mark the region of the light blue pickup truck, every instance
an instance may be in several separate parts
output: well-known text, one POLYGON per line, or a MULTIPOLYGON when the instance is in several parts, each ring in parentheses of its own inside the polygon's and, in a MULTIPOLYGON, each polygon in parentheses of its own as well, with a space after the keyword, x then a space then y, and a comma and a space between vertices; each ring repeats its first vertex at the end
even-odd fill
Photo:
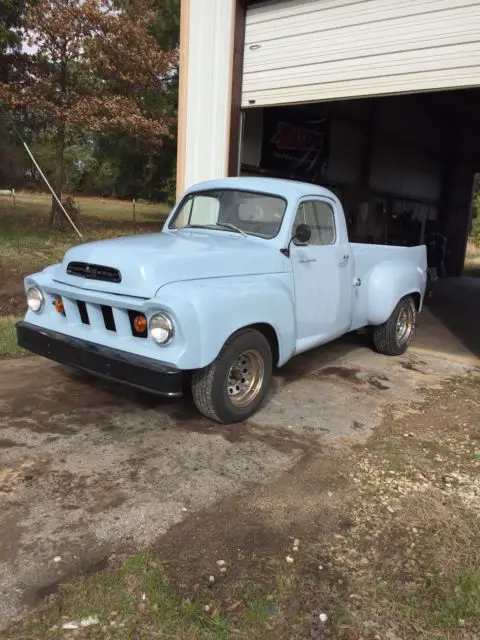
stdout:
POLYGON ((56 361, 157 394, 179 397, 188 383, 199 412, 220 423, 234 423, 248 418, 261 405, 271 381, 273 367, 280 367, 297 354, 333 340, 350 331, 369 326, 376 350, 387 355, 402 355, 413 337, 417 313, 421 310, 426 284, 426 247, 399 247, 349 243, 342 204, 329 190, 309 184, 277 179, 241 177, 204 182, 189 188, 172 211, 161 232, 84 244, 68 250, 61 264, 50 266, 24 280, 28 307, 24 321, 16 326, 20 346, 56 361))

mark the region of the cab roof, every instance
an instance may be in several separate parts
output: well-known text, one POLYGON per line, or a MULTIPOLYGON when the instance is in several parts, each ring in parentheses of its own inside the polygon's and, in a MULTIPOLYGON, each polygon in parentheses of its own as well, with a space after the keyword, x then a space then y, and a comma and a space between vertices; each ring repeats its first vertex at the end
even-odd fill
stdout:
POLYGON ((193 185, 186 190, 186 193, 208 190, 227 189, 234 189, 257 192, 272 195, 278 195, 288 200, 311 196, 321 196, 336 199, 335 195, 329 190, 323 187, 316 185, 292 180, 264 177, 252 177, 244 176, 242 177, 232 177, 206 181, 193 185))

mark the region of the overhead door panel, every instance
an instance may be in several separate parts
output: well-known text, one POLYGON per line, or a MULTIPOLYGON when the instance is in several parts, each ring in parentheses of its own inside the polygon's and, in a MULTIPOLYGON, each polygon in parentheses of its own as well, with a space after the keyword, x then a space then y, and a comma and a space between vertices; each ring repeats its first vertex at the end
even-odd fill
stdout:
POLYGON ((472 0, 404 0, 363 0, 359 1, 333 0, 276 0, 247 8, 243 85, 243 106, 256 106, 325 100, 353 97, 474 86, 480 84, 480 3, 472 0))

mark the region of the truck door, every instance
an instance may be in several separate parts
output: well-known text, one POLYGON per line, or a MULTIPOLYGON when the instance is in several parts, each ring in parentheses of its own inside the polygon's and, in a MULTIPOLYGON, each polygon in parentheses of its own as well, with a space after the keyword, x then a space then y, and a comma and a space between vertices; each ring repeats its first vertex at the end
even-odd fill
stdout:
MULTIPOLYGON (((293 231, 299 223, 306 223, 311 228, 311 237, 307 245, 300 246, 292 243, 290 254, 294 277, 297 329, 297 351, 302 351, 335 338, 347 332, 351 325, 353 298, 353 255, 348 240, 344 219, 337 219, 333 202, 327 199, 309 198, 300 202, 294 222, 293 231)), ((337 212, 338 216, 343 216, 342 212, 337 212)))

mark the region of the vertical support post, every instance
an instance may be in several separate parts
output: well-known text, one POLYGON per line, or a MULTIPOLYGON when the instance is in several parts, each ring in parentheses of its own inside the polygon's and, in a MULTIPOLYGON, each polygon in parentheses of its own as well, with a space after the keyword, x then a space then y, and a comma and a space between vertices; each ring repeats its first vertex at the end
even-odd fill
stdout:
POLYGON ((185 189, 186 139, 187 115, 188 91, 188 73, 190 25, 190 0, 181 0, 180 7, 180 48, 179 71, 179 88, 178 121, 177 152, 176 185, 176 193, 178 199, 185 189))
POLYGON ((236 16, 242 12, 243 0, 181 0, 180 48, 180 76, 178 122, 177 181, 177 198, 187 188, 201 181, 225 177, 231 169, 235 174, 238 170, 238 152, 242 69, 238 61, 243 52, 243 44, 236 32, 236 16), (236 149, 230 153, 230 139, 236 138, 236 149), (235 100, 232 95, 232 82, 236 83, 235 100), (239 44, 234 52, 234 39, 239 44), (231 137, 231 128, 237 131, 231 137), (235 79, 233 74, 235 64, 235 79))
POLYGON ((237 0, 235 8, 235 12, 233 26, 233 49, 231 75, 231 94, 230 117, 229 145, 227 175, 230 176, 236 176, 240 174, 241 160, 242 114, 241 108, 242 86, 245 37, 246 7, 246 0, 237 0))
POLYGON ((136 202, 134 197, 132 200, 132 204, 133 222, 133 226, 134 234, 135 234, 137 229, 136 218, 136 202))

